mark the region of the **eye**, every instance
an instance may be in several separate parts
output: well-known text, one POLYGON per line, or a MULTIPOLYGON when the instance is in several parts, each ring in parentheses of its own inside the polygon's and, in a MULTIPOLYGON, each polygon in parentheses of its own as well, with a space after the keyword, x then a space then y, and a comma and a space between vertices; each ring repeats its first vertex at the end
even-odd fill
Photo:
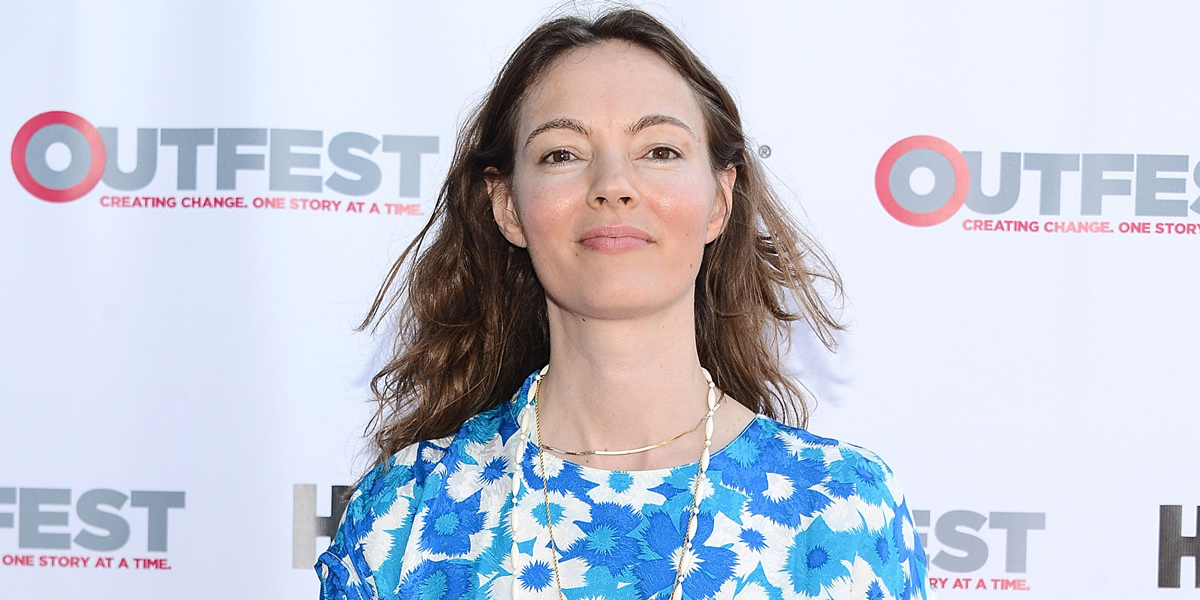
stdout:
POLYGON ((647 157, 653 160, 665 161, 679 158, 679 153, 675 149, 664 146, 652 148, 647 155, 647 157))
POLYGON ((562 149, 554 149, 541 158, 543 163, 558 164, 569 162, 576 158, 574 154, 568 150, 562 149))

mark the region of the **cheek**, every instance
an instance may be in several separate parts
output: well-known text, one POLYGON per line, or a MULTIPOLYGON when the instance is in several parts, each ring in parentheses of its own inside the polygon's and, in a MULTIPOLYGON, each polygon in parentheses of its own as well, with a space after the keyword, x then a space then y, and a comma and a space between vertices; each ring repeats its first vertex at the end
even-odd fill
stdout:
POLYGON ((570 216, 580 193, 578 183, 567 177, 527 177, 514 180, 514 195, 516 207, 530 250, 535 253, 544 245, 552 240, 560 240, 570 237, 570 216))
POLYGON ((714 207, 716 196, 716 183, 710 179, 702 175, 686 178, 676 178, 670 181, 663 181, 654 189, 657 209, 666 224, 674 230, 676 234, 689 238, 696 237, 703 238, 714 207))

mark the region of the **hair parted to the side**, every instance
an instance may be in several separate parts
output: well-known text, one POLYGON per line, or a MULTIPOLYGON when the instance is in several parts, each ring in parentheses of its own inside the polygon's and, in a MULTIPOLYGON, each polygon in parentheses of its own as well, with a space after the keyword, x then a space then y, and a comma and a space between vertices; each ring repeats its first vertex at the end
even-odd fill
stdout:
POLYGON ((609 41, 625 41, 650 50, 670 64, 692 87, 704 116, 713 171, 737 168, 730 218, 723 233, 705 248, 695 292, 696 337, 700 362, 710 370, 718 386, 753 411, 803 426, 809 410, 802 388, 785 376, 781 364, 781 343, 788 338, 792 321, 804 321, 827 348, 834 349, 833 331, 842 328, 821 292, 841 297, 841 281, 830 261, 814 240, 797 225, 775 195, 744 134, 736 104, 719 80, 672 31, 644 11, 623 8, 595 18, 561 17, 541 25, 521 43, 499 73, 490 91, 460 130, 451 167, 431 213, 430 220, 392 266, 361 326, 364 330, 394 318, 397 334, 391 359, 370 382, 379 405, 369 427, 379 462, 412 443, 453 434, 468 418, 508 400, 529 374, 546 363, 550 352, 546 300, 527 251, 508 243, 495 224, 484 170, 509 179, 514 170, 519 112, 523 98, 560 56, 570 50, 609 41))

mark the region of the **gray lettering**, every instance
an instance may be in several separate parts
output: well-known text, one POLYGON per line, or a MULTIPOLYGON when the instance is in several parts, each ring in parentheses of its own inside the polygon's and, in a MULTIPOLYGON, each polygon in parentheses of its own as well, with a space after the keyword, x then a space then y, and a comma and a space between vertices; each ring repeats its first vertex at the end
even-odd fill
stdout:
POLYGON ((198 152, 198 146, 210 146, 214 144, 214 129, 162 129, 161 134, 161 145, 166 146, 177 146, 177 190, 197 190, 198 152))
POLYGON ((889 174, 889 188, 896 202, 902 207, 910 212, 923 214, 933 212, 948 204, 957 185, 952 164, 944 155, 929 149, 914 149, 896 159, 889 174), (919 168, 926 168, 933 172, 934 178, 934 187, 927 194, 918 194, 912 190, 910 180, 913 172, 919 168))
POLYGON ((365 134, 354 132, 344 132, 333 137, 330 142, 328 151, 330 160, 335 166, 358 176, 357 180, 348 178, 336 172, 324 182, 330 189, 341 194, 356 196, 363 196, 371 194, 379 188, 382 178, 380 167, 369 159, 350 152, 357 149, 367 155, 373 154, 380 144, 379 140, 365 134))
POLYGON ((1080 171, 1080 155, 1054 154, 1032 154, 1028 153, 1023 156, 1025 170, 1040 171, 1040 198, 1039 215, 1061 215, 1061 181, 1062 173, 1066 171, 1080 171))
POLYGON ((168 510, 172 508, 185 508, 185 492, 147 491, 132 491, 130 498, 130 507, 148 508, 147 523, 148 533, 147 550, 154 552, 165 552, 167 548, 168 520, 168 510))
POLYGON ((1136 170, 1135 216, 1165 216, 1186 217, 1188 212, 1187 199, 1158 199, 1158 193, 1172 193, 1181 194, 1186 192, 1186 178, 1162 178, 1158 176, 1160 172, 1186 173, 1188 169, 1188 155, 1138 155, 1136 170))
POLYGON ((96 551, 110 551, 119 549, 125 545, 130 535, 129 525, 120 515, 100 510, 99 506, 107 506, 119 509, 123 507, 127 499, 126 494, 110 489, 94 489, 86 492, 79 497, 76 508, 77 514, 85 524, 107 531, 109 535, 98 535, 85 529, 75 536, 74 542, 84 548, 96 551))
POLYGON ((18 547, 23 548, 50 549, 70 549, 70 535, 66 533, 43 533, 40 527, 48 525, 68 525, 68 512, 50 512, 41 510, 41 505, 70 505, 72 492, 68 489, 21 488, 19 492, 19 504, 18 547))
POLYGON ((1195 576, 1195 587, 1200 589, 1200 507, 1197 507, 1197 528, 1194 536, 1183 536, 1182 531, 1182 505, 1161 505, 1160 510, 1158 580, 1158 588, 1180 588, 1182 584, 1181 578, 1182 562, 1185 557, 1192 557, 1196 563, 1195 576))
POLYGON ((106 149, 107 160, 102 180, 108 186, 116 190, 136 190, 147 186, 153 179, 156 173, 158 152, 158 130, 151 128, 138 128, 137 133, 136 162, 133 170, 129 172, 122 171, 118 163, 119 135, 117 128, 103 127, 98 129, 106 149))
POLYGON ((237 149, 242 146, 265 146, 267 142, 267 129, 237 129, 217 129, 217 176, 216 189, 221 190, 236 190, 237 174, 238 170, 264 170, 265 164, 265 156, 260 154, 240 154, 237 149))
POLYGON ((1081 215, 1101 215, 1103 197, 1119 195, 1128 196, 1131 192, 1131 180, 1104 179, 1105 172, 1131 172, 1134 168, 1134 154, 1084 154, 1082 158, 1081 203, 1081 215))
MULTIPOLYGON (((11 505, 16 503, 16 488, 0 488, 0 504, 7 504, 11 505)), ((0 528, 14 528, 14 513, 0 513, 0 528)))
MULTIPOLYGON (((914 521, 914 525, 917 527, 927 528, 930 524, 931 512, 928 510, 912 510, 912 516, 914 521)), ((918 533, 922 546, 925 548, 929 548, 928 534, 923 532, 918 533)))
POLYGON ((1005 573, 1025 573, 1027 565, 1028 530, 1045 530, 1045 513, 991 512, 988 520, 990 529, 1002 529, 1006 531, 1006 546, 1005 573))
POLYGON ((60 124, 53 124, 42 128, 32 135, 26 148, 25 155, 26 166, 32 178, 44 187, 56 190, 68 189, 82 182, 90 169, 93 161, 93 155, 91 147, 84 135, 75 128, 60 124), (47 162, 46 155, 48 148, 55 143, 63 143, 69 150, 71 159, 67 167, 60 171, 52 169, 47 162))
POLYGON ((977 532, 981 529, 987 519, 984 515, 970 511, 957 510, 945 513, 938 520, 935 527, 935 534, 939 542, 951 549, 963 552, 965 556, 956 556, 941 550, 931 561, 932 564, 944 570, 957 573, 971 572, 983 567, 988 557, 988 548, 984 540, 971 534, 960 531, 961 526, 977 532))
POLYGON ((433 154, 439 151, 439 138, 435 136, 407 136, 383 135, 382 152, 396 153, 400 154, 400 197, 418 198, 420 194, 420 155, 425 154, 433 154))
MULTIPOLYGON (((1193 171, 1193 180, 1197 186, 1200 186, 1200 161, 1198 161, 1193 171)), ((1190 205, 1190 209, 1200 215, 1200 196, 1198 196, 1194 202, 1190 205)))
POLYGON ((962 152, 970 174, 970 187, 964 204, 974 212, 990 215, 1001 214, 1011 209, 1017 203, 1020 187, 1022 157, 1020 153, 1001 152, 1000 157, 999 185, 996 193, 990 197, 982 192, 982 152, 962 152))
POLYGON ((318 536, 331 538, 335 535, 346 505, 345 496, 349 486, 332 486, 331 497, 331 516, 316 516, 316 484, 294 484, 293 516, 293 567, 300 569, 311 569, 316 559, 314 544, 318 536))
POLYGON ((270 135, 269 190, 276 191, 318 192, 323 191, 321 175, 312 175, 292 174, 292 168, 306 168, 313 169, 320 168, 320 154, 308 153, 296 153, 291 150, 295 147, 308 147, 321 148, 323 141, 323 132, 314 130, 272 129, 270 135))

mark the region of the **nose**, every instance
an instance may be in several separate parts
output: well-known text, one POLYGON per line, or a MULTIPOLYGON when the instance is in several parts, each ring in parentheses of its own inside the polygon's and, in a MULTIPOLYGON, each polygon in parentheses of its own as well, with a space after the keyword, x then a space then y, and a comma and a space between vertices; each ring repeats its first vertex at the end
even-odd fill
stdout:
POLYGON ((589 204, 596 208, 607 205, 618 206, 635 206, 639 198, 635 182, 636 176, 633 165, 624 156, 616 155, 598 156, 591 166, 593 174, 589 196, 589 204))

